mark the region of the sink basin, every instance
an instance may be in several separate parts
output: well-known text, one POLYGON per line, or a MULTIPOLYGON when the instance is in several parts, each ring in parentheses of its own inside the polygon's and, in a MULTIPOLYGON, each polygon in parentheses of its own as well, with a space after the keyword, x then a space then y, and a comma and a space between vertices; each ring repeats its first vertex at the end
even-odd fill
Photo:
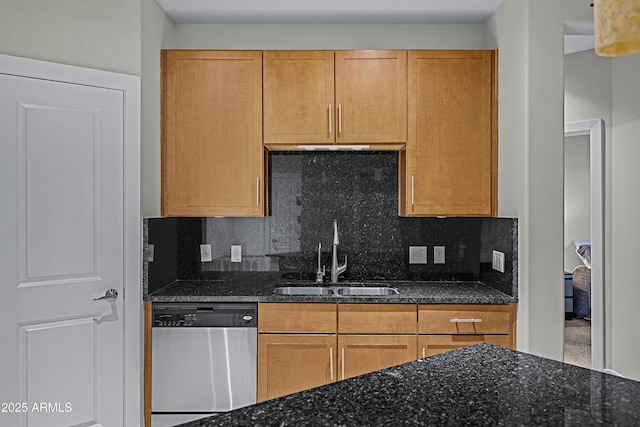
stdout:
POLYGON ((395 288, 384 286, 363 286, 361 284, 358 286, 282 286, 274 289, 273 293, 281 295, 314 296, 381 296, 396 295, 400 292, 395 288))
POLYGON ((396 295, 400 293, 397 289, 389 287, 359 287, 341 287, 336 290, 339 295, 350 296, 375 296, 396 295))
POLYGON ((273 292, 277 294, 286 295, 333 295, 333 291, 331 288, 316 286, 284 286, 275 288, 273 292))

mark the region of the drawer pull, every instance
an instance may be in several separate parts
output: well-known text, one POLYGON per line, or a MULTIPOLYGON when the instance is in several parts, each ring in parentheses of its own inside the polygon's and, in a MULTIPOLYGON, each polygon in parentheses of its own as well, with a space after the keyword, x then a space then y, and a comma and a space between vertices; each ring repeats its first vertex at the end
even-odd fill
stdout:
POLYGON ((454 318, 449 320, 452 323, 481 323, 482 321, 482 319, 477 319, 473 318, 463 319, 454 318))

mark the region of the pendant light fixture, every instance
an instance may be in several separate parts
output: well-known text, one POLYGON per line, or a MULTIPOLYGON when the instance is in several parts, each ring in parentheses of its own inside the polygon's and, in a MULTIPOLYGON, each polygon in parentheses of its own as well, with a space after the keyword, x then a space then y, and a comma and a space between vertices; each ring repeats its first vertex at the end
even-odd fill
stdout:
POLYGON ((595 54, 602 56, 622 56, 640 52, 640 0, 594 0, 594 22, 595 44, 595 54))

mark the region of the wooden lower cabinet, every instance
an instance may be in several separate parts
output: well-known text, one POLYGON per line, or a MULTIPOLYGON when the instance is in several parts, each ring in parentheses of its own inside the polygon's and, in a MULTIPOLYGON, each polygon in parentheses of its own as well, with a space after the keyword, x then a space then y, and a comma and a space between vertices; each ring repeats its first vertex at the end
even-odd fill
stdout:
POLYGON ((464 334, 468 335, 475 334, 512 334, 515 322, 514 304, 418 304, 418 334, 464 334))
POLYGON ((512 349, 516 349, 516 304, 418 304, 418 358, 430 356, 477 343, 484 342, 512 349))
POLYGON ((337 338, 336 334, 324 335, 300 334, 259 334, 258 341, 259 358, 258 363, 258 401, 262 401, 327 384, 336 380, 336 352, 337 338))
POLYGON ((314 303, 259 303, 258 363, 258 400, 262 401, 375 371, 480 342, 484 342, 515 349, 516 304, 446 304, 314 303))
POLYGON ((477 343, 484 342, 508 348, 511 348, 511 335, 420 335, 418 338, 418 358, 422 358, 431 356, 477 343))
POLYGON ((340 353, 338 365, 339 379, 345 379, 416 360, 416 335, 339 335, 338 340, 338 346, 340 353))

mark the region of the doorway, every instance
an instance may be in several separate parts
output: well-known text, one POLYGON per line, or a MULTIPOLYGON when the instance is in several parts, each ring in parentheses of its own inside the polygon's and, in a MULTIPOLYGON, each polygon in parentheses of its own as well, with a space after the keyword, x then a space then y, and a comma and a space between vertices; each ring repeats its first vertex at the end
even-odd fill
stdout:
MULTIPOLYGON (((604 172, 605 132, 604 121, 599 119, 581 121, 565 123, 565 140, 570 137, 588 136, 589 166, 588 186, 589 208, 590 259, 589 284, 590 299, 587 295, 590 311, 591 346, 591 369, 602 371, 604 367, 604 235, 604 172)), ((574 330, 568 332, 576 332, 575 336, 582 340, 586 331, 578 332, 574 330)), ((572 286, 573 290, 580 292, 585 290, 572 286)), ((564 142, 572 145, 574 141, 564 142)), ((565 350, 568 343, 565 338, 565 350)), ((565 201, 567 196, 565 188, 565 201)), ((565 229, 568 227, 565 221, 565 229)), ((565 263, 565 268, 569 264, 565 263)))

